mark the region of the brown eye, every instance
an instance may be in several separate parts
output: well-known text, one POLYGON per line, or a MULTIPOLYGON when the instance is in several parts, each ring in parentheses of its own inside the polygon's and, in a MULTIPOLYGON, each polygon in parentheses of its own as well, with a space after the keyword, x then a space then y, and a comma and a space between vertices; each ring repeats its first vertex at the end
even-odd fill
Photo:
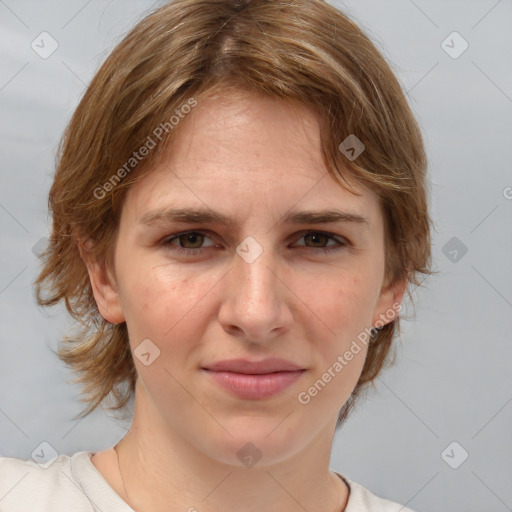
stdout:
POLYGON ((198 255, 215 245, 209 236, 204 233, 191 231, 191 232, 180 233, 172 235, 163 240, 163 244, 167 249, 191 256, 198 255), (210 241, 209 245, 204 245, 205 239, 210 241))
POLYGON ((195 249, 200 248, 204 240, 205 235, 198 233, 185 233, 175 238, 179 240, 179 245, 184 248, 195 249))
POLYGON ((325 254, 328 254, 344 248, 346 246, 350 245, 348 241, 342 237, 337 237, 328 233, 312 231, 302 234, 300 240, 304 240, 307 244, 297 244, 310 249, 314 252, 320 251, 325 254), (328 245, 329 241, 335 242, 328 245))
POLYGON ((312 242, 314 247, 319 247, 318 243, 322 247, 326 244, 331 237, 323 233, 309 233, 305 235, 304 234, 304 239, 312 242))

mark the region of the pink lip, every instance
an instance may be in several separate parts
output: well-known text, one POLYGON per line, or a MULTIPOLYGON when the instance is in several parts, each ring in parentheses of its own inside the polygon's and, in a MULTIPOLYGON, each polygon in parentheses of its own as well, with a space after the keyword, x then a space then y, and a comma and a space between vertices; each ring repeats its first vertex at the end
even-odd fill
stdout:
POLYGON ((279 393, 288 387, 301 376, 305 369, 289 361, 278 358, 270 358, 258 362, 239 359, 220 361, 202 369, 213 378, 216 383, 238 397, 244 399, 263 399, 279 393))
POLYGON ((266 398, 276 394, 288 387, 300 377, 305 370, 287 371, 277 372, 266 374, 247 374, 231 372, 205 370, 218 384, 240 398, 253 400, 266 398))

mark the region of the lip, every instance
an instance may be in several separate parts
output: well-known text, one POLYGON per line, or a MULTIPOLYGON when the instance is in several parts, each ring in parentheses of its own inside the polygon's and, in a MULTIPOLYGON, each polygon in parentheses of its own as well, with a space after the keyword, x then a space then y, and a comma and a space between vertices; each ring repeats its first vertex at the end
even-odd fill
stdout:
POLYGON ((268 398, 282 391, 287 388, 299 378, 305 370, 287 371, 264 374, 247 374, 231 372, 204 370, 219 385, 223 388, 239 398, 249 400, 255 400, 268 398))
POLYGON ((255 400, 268 398, 281 392, 293 384, 306 370, 292 362, 277 358, 270 358, 260 361, 252 361, 241 359, 236 359, 217 362, 201 369, 206 373, 220 386, 232 394, 242 399, 255 400))

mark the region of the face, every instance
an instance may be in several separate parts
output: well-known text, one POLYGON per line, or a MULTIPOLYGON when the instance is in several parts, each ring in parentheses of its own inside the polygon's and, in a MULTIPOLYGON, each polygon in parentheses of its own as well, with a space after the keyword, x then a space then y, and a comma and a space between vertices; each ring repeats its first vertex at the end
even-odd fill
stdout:
POLYGON ((112 323, 126 322, 138 376, 137 397, 158 420, 159 429, 176 434, 213 459, 241 466, 237 453, 249 440, 264 454, 261 464, 285 460, 323 437, 331 442, 339 409, 353 391, 363 367, 367 346, 359 341, 357 353, 353 341, 385 314, 402 298, 403 288, 384 290, 384 223, 378 200, 369 191, 355 185, 359 196, 351 194, 329 176, 321 160, 318 118, 304 107, 248 94, 220 99, 203 98, 180 124, 178 136, 160 165, 129 190, 123 206, 114 258, 114 270, 109 279, 98 270, 89 270, 101 314, 112 323), (213 366, 221 361, 241 359, 257 362, 277 357, 296 367, 259 367, 248 372, 260 375, 239 375, 243 368, 213 371, 213 366), (332 219, 333 212, 347 213, 351 216, 332 219))

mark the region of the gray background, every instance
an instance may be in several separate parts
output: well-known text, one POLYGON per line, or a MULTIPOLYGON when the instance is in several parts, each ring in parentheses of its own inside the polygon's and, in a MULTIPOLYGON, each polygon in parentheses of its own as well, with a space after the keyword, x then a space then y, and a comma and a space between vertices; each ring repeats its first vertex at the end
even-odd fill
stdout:
MULTIPOLYGON (((359 22, 392 63, 401 80, 424 133, 430 161, 431 208, 436 227, 433 237, 434 269, 440 272, 415 291, 416 308, 408 305, 398 348, 397 365, 379 376, 374 389, 335 437, 331 468, 370 488, 373 492, 421 511, 512 511, 512 346, 511 342, 512 316, 512 123, 512 1, 353 0, 333 3, 359 22), (454 59, 464 43, 455 36, 442 43, 455 30, 470 46, 454 59), (463 449, 470 455, 457 469, 452 469, 462 461, 463 449)), ((62 307, 46 313, 36 307, 31 284, 38 272, 37 250, 48 233, 47 201, 58 140, 94 71, 125 32, 155 3, 134 0, 46 1, 0 0, 0 240, 0 455, 26 459, 43 440, 49 442, 59 453, 105 449, 121 438, 129 424, 99 411, 80 421, 70 420, 82 407, 71 375, 51 351, 72 322, 62 307), (30 46, 42 31, 48 31, 60 46, 48 59, 42 59, 30 46)))

